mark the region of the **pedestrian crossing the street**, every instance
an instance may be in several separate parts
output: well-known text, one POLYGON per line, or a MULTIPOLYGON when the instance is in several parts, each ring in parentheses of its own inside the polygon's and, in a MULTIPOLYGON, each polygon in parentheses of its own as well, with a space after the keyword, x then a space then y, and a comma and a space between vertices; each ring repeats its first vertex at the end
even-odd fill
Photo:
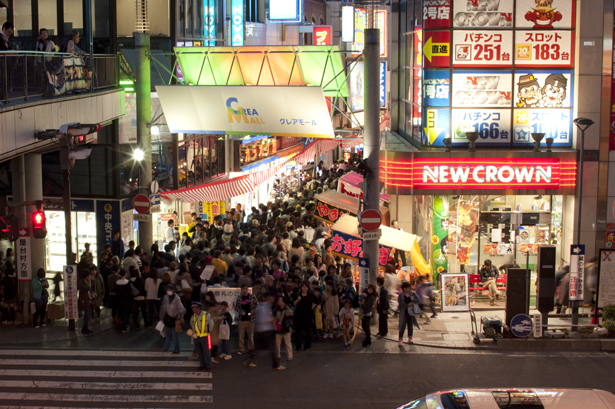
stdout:
POLYGON ((194 361, 187 361, 188 354, 174 355, 151 351, 77 350, 18 350, 0 349, 0 409, 23 408, 53 409, 60 408, 152 408, 163 409, 208 407, 213 402, 212 391, 212 376, 210 372, 198 371, 194 361))

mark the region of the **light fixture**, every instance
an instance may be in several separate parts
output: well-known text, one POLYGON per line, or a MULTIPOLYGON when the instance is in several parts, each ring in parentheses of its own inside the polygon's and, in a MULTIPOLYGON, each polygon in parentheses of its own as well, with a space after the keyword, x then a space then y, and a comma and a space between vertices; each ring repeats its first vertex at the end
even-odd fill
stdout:
POLYGON ((466 132, 465 135, 469 142, 469 151, 475 151, 475 144, 479 137, 479 132, 466 132))
POLYGON ((156 125, 152 126, 151 127, 151 135, 152 135, 156 136, 160 134, 160 130, 159 126, 154 126, 156 125))
POLYGON ((448 152, 450 152, 452 147, 452 139, 449 137, 443 139, 443 142, 446 147, 445 151, 448 152))
POLYGON ((140 162, 141 161, 144 159, 144 152, 139 148, 138 148, 134 150, 133 155, 133 156, 135 160, 140 162))
POLYGON ((548 152, 552 152, 551 147, 554 142, 554 138, 546 138, 547 153, 548 152))
POLYGON ((545 135, 545 133, 531 133, 532 138, 534 141, 534 151, 536 152, 540 152, 540 144, 543 139, 545 135))

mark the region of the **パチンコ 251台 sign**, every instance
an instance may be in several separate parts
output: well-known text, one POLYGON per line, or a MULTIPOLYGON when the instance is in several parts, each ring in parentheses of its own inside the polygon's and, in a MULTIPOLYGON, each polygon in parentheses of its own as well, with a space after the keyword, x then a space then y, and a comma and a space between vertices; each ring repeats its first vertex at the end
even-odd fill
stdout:
POLYGON ((455 30, 453 33, 453 67, 511 67, 513 62, 513 35, 511 31, 483 31, 455 30))

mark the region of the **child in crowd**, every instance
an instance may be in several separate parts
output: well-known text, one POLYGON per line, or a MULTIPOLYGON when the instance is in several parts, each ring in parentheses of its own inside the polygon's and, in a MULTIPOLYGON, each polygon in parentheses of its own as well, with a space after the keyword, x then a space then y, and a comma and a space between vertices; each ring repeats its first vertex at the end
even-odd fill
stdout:
POLYGON ((349 346, 351 344, 351 340, 350 331, 353 325, 354 317, 354 311, 352 308, 352 304, 351 300, 347 299, 344 302, 344 308, 340 310, 339 316, 343 331, 343 338, 346 346, 349 346))

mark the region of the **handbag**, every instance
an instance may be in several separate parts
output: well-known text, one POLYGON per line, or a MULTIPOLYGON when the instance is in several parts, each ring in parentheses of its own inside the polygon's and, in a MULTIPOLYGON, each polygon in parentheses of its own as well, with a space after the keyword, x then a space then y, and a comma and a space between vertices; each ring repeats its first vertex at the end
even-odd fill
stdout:
POLYGON ((407 311, 408 315, 416 317, 416 316, 420 316, 422 313, 422 311, 419 305, 418 304, 413 302, 410 306, 407 307, 407 311))
POLYGON ((176 321, 176 318, 171 316, 167 313, 163 318, 163 321, 164 325, 170 328, 174 326, 176 321))
POLYGON ((331 326, 333 330, 335 330, 339 329, 340 326, 339 319, 337 316, 332 316, 331 319, 331 326))
POLYGON ((183 330, 182 325, 180 321, 176 321, 175 324, 175 332, 179 334, 183 332, 183 330))
POLYGON ((285 311, 283 311, 282 316, 281 318, 275 321, 275 327, 276 331, 281 331, 282 329, 282 320, 283 320, 285 315, 285 311))
POLYGON ((219 339, 224 340, 229 340, 230 338, 230 326, 226 323, 222 323, 219 328, 219 339))

